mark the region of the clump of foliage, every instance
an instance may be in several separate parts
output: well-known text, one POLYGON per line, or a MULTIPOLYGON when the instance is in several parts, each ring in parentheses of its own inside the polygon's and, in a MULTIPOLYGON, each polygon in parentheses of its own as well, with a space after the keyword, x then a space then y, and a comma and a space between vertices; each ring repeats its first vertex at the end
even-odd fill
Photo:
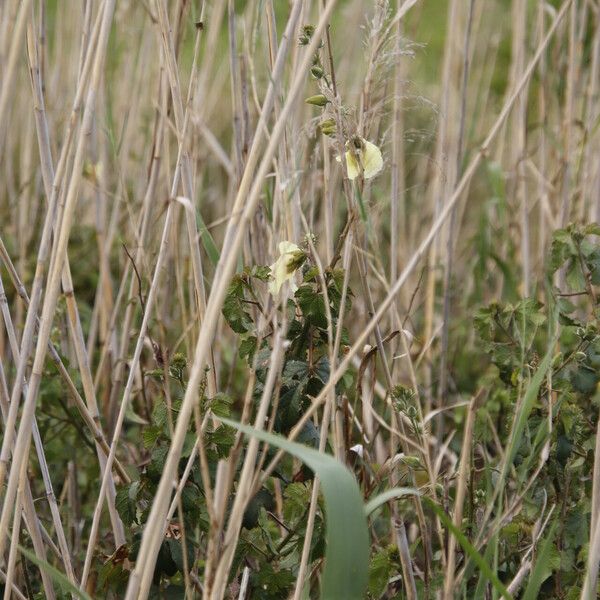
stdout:
MULTIPOLYGON (((276 397, 265 428, 286 435, 298 421, 329 379, 328 322, 330 317, 335 336, 341 307, 343 271, 339 269, 326 270, 322 277, 310 257, 302 262, 301 282, 295 293, 280 309, 282 318, 287 319, 287 343, 276 397), (324 282, 327 287, 326 292, 330 304, 326 308, 322 286, 324 282)), ((242 523, 244 529, 236 552, 231 578, 246 566, 251 566, 250 590, 256 590, 262 598, 282 598, 291 590, 295 580, 292 566, 300 561, 313 473, 305 466, 288 459, 280 466, 271 479, 249 502, 242 523), (283 523, 275 515, 274 484, 282 501, 283 523)), ((165 368, 147 372, 163 389, 163 393, 156 399, 149 423, 142 427, 141 463, 132 482, 118 490, 116 506, 129 533, 127 547, 120 550, 119 561, 110 556, 99 568, 98 589, 119 590, 126 583, 125 560, 135 562, 143 528, 160 478, 187 380, 186 356, 177 353, 165 368)), ((231 280, 222 314, 232 330, 239 335, 238 357, 255 373, 249 421, 262 394, 272 350, 270 326, 264 317, 265 309, 258 300, 257 289, 267 283, 271 274, 268 266, 257 266, 243 270, 231 280)), ((174 592, 182 588, 184 568, 193 564, 206 539, 209 526, 200 463, 195 460, 181 492, 180 505, 160 549, 154 576, 155 588, 174 592)), ((233 429, 215 419, 202 433, 206 464, 212 487, 215 483, 218 462, 240 446, 233 429)), ((200 388, 199 419, 210 413, 214 417, 240 417, 243 409, 232 396, 221 393, 210 399, 206 396, 206 379, 200 388)), ((188 461, 196 449, 197 431, 195 422, 189 429, 179 467, 179 477, 183 477, 188 461)), ((320 429, 310 418, 297 438, 299 442, 314 448, 319 448, 320 429)), ((312 558, 317 561, 324 553, 324 527, 319 513, 312 542, 312 558)), ((346 298, 346 311, 351 307, 350 298, 346 298)), ((341 339, 348 340, 344 329, 341 339)))
MULTIPOLYGON (((599 383, 600 317, 595 288, 600 283, 598 266, 600 226, 579 227, 571 225, 554 233, 548 264, 546 285, 547 305, 528 297, 513 304, 494 304, 478 311, 474 321, 484 350, 488 353, 494 368, 482 378, 485 385, 489 386, 488 400, 478 409, 476 435, 483 456, 497 455, 498 443, 504 448, 514 447, 506 499, 498 502, 496 516, 498 531, 492 543, 498 555, 498 572, 509 582, 522 565, 521 544, 532 538, 542 545, 540 526, 545 522, 546 550, 541 592, 546 597, 579 597, 586 570, 591 509, 591 498, 596 428, 600 403, 599 383), (542 387, 528 406, 524 400, 524 388, 540 366, 544 353, 549 360, 542 387), (524 417, 526 421, 520 437, 511 441, 510 435, 519 419, 524 417), (510 505, 513 509, 509 518, 500 516, 510 505)), ((482 500, 494 498, 500 475, 490 464, 478 482, 472 481, 469 527, 476 539, 482 513, 482 500)))

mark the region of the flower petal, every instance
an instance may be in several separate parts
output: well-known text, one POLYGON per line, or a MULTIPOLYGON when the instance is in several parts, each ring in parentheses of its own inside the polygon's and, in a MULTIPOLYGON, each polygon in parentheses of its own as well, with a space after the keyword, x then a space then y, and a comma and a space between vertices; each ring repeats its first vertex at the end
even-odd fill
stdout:
MULTIPOLYGON (((357 178, 361 173, 365 179, 370 179, 379 173, 383 166, 383 159, 380 149, 374 144, 360 137, 362 144, 362 149, 357 149, 358 156, 349 151, 345 152, 348 179, 353 180, 357 178)), ((337 162, 342 162, 340 156, 336 156, 337 162)))
POLYGON ((365 146, 362 158, 364 172, 363 173, 365 179, 370 179, 379 173, 383 166, 383 158, 380 149, 374 144, 368 141, 365 141, 365 146))
POLYGON ((300 248, 295 244, 291 242, 287 241, 283 241, 279 243, 279 251, 280 255, 282 255, 292 253, 299 251, 300 251, 300 248))
MULTIPOLYGON (((359 174, 359 169, 358 164, 356 160, 352 154, 349 151, 345 152, 345 156, 348 178, 353 181, 359 174)), ((342 161, 341 156, 336 156, 336 161, 341 164, 342 161)))
POLYGON ((297 289, 297 285, 295 281, 295 272, 298 267, 295 261, 298 257, 298 253, 302 253, 301 249, 294 243, 287 241, 282 241, 279 245, 279 251, 280 255, 276 261, 270 266, 271 274, 271 278, 268 284, 268 290, 273 296, 277 296, 280 292, 282 285, 288 280, 290 284, 290 288, 293 294, 297 289))
POLYGON ((360 174, 360 170, 358 162, 351 152, 347 151, 345 154, 346 159, 347 171, 348 179, 353 180, 360 174))

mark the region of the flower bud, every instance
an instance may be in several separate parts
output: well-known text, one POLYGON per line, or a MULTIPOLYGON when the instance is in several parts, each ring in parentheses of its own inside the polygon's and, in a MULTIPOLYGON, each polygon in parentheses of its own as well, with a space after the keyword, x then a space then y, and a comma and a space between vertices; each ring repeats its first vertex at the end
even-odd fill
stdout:
POLYGON ((321 79, 324 75, 324 72, 322 68, 318 65, 313 65, 310 70, 313 77, 317 79, 321 79))
POLYGON ((311 104, 317 106, 324 107, 328 102, 327 98, 323 95, 322 94, 318 94, 310 97, 305 100, 306 103, 311 104))
POLYGON ((337 130, 335 120, 333 119, 326 119, 319 124, 319 128, 322 134, 325 135, 330 136, 335 134, 337 130))
POLYGON ((305 25, 302 29, 302 33, 299 37, 299 45, 305 46, 309 44, 311 38, 314 33, 315 28, 311 25, 305 25))

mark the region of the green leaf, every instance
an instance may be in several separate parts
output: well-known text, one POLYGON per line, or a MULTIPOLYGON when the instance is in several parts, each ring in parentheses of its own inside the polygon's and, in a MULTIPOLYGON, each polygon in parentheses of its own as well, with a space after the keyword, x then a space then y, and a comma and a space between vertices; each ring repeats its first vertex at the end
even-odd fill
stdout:
POLYGON ((231 406, 233 403, 233 399, 225 393, 218 393, 208 401, 208 406, 213 414, 219 417, 229 417, 231 412, 231 406))
POLYGON ((297 437, 298 442, 311 447, 315 448, 315 449, 319 447, 320 437, 320 431, 315 425, 313 421, 309 419, 304 426, 300 432, 297 437))
POLYGON ((167 453, 169 448, 164 446, 159 446, 154 449, 151 454, 151 459, 146 468, 146 472, 151 481, 155 483, 159 481, 163 471, 167 453))
POLYGON ((253 326, 251 316, 245 311, 244 281, 241 275, 235 275, 230 284, 222 308, 222 314, 233 331, 240 334, 248 332, 253 326))
POLYGON ((84 591, 80 589, 70 582, 68 578, 56 568, 45 561, 40 559, 33 553, 19 545, 19 551, 29 560, 48 573, 53 580, 63 589, 70 592, 74 596, 82 600, 92 600, 92 598, 84 591))
POLYGON ((566 229, 560 229, 554 232, 550 254, 550 270, 552 274, 559 269, 568 259, 577 255, 576 249, 570 234, 566 229))
POLYGON ((153 447, 156 442, 159 438, 161 434, 161 428, 154 426, 149 426, 143 429, 142 436, 143 444, 145 448, 149 448, 153 447))
POLYGON ((327 329, 327 319, 324 299, 322 295, 314 290, 311 285, 302 285, 296 292, 295 297, 306 320, 313 325, 322 329, 327 329))
POLYGON ((309 486, 299 482, 295 482, 286 486, 283 494, 284 498, 283 507, 283 514, 286 521, 291 521, 299 518, 305 513, 310 501, 310 491, 309 486))
POLYGON ((379 598, 387 588, 392 566, 387 548, 377 553, 371 560, 369 571, 369 585, 368 587, 370 595, 375 598, 379 598))
POLYGON ((433 510, 442 522, 445 527, 453 534, 465 552, 469 557, 479 568, 482 574, 489 580, 496 591, 503 597, 509 600, 513 598, 509 591, 502 583, 494 571, 461 531, 454 525, 444 510, 429 498, 423 496, 423 501, 433 510))
POLYGON ((308 362, 296 360, 288 360, 285 364, 282 374, 283 384, 290 385, 295 380, 300 380, 306 377, 309 371, 309 367, 308 362))
POLYGON ((517 450, 522 439, 523 433, 529 416, 537 399, 539 390, 551 363, 556 339, 552 339, 548 345, 548 350, 544 358, 533 377, 526 391, 517 416, 508 447, 506 451, 506 459, 504 463, 499 485, 503 485, 505 480, 506 475, 514 459, 517 450))
POLYGON ((197 440, 197 433, 189 430, 186 434, 183 447, 181 453, 181 458, 188 458, 191 454, 193 450, 197 440))
POLYGON ((257 572, 252 572, 251 577, 251 586, 253 590, 252 597, 262 598, 260 600, 278 600, 289 597, 289 593, 295 581, 294 574, 286 569, 275 570, 273 566, 268 562, 257 572))
POLYGON ((239 350, 239 354, 240 358, 246 359, 249 365, 251 365, 256 351, 257 343, 257 338, 254 336, 250 336, 247 338, 242 340, 240 344, 239 350))
POLYGON ((505 198, 505 176, 501 164, 494 161, 487 161, 487 172, 494 197, 497 198, 505 198))
MULTIPOLYGON (((219 458, 225 458, 228 454, 235 441, 235 433, 231 428, 223 425, 218 427, 213 431, 205 434, 206 439, 209 444, 214 444, 216 448, 215 448, 219 458)), ((228 422, 225 418, 220 417, 223 422, 228 422)))
POLYGON ((591 254, 586 257, 586 264, 590 272, 591 283, 594 285, 600 285, 600 249, 594 249, 591 254))
POLYGON ((391 499, 406 495, 420 495, 419 491, 413 488, 403 487, 397 487, 385 491, 371 498, 364 507, 365 515, 369 515, 391 499))
POLYGON ((159 583, 162 573, 168 577, 172 577, 178 570, 177 566, 171 554, 171 549, 168 542, 171 540, 165 540, 161 544, 157 558, 154 575, 154 579, 155 583, 159 583))
POLYGON ((575 291, 582 291, 585 289, 586 283, 584 275, 582 271, 578 258, 573 258, 568 261, 568 264, 565 279, 568 286, 575 291))
POLYGON ((588 235, 593 235, 600 236, 600 225, 596 223, 590 223, 583 228, 583 234, 587 236, 588 235))
MULTIPOLYGON (((170 538, 166 540, 172 559, 178 570, 182 573, 184 572, 183 547, 181 540, 170 538)), ((190 545, 190 541, 187 540, 186 548, 187 550, 187 554, 188 566, 192 566, 193 558, 193 551, 190 545)))
POLYGON ((319 271, 318 267, 316 266, 311 266, 306 272, 303 277, 303 282, 307 283, 312 281, 316 281, 318 279, 319 271))
POLYGON ((324 498, 327 520, 325 565, 323 570, 321 595, 323 599, 339 598, 361 600, 365 598, 368 581, 369 538, 361 493, 354 476, 346 467, 331 456, 286 439, 230 420, 221 419, 227 424, 246 434, 285 451, 306 463, 318 475, 324 498))
POLYGON ((220 254, 212 236, 208 230, 199 210, 196 210, 196 218, 199 235, 201 241, 213 266, 217 266, 220 256, 220 254))
POLYGON ((258 525, 260 512, 262 508, 268 511, 273 511, 275 508, 275 503, 274 498, 271 492, 265 488, 261 488, 257 493, 248 503, 243 517, 242 526, 248 529, 252 529, 258 525))
POLYGON ((557 527, 557 522, 555 521, 542 545, 525 590, 522 600, 534 600, 539 597, 538 593, 544 580, 549 576, 547 569, 553 544, 554 535, 557 527))
POLYGON ((130 528, 133 523, 137 522, 137 507, 136 505, 137 497, 140 487, 140 481, 133 481, 130 485, 123 487, 116 492, 115 505, 124 525, 130 528))
MULTIPOLYGON (((473 595, 474 600, 483 600, 486 598, 487 580, 486 576, 480 570, 478 579, 477 586, 473 595)), ((485 552, 482 559, 488 564, 494 557, 498 542, 498 535, 497 533, 492 536, 485 549, 485 552)), ((472 563, 466 564, 465 579, 467 579, 472 575, 473 568, 472 563)))
POLYGON ((125 417, 128 422, 137 424, 142 425, 148 425, 148 421, 143 418, 139 415, 130 407, 128 407, 125 417))
POLYGON ((155 426, 161 429, 164 428, 167 423, 168 409, 166 403, 162 400, 158 400, 155 404, 152 413, 152 420, 155 426))
POLYGON ((599 379, 598 372, 594 369, 592 369, 584 365, 582 365, 572 371, 571 370, 570 379, 572 384, 575 389, 582 394, 587 395, 591 394, 596 389, 599 379))
POLYGON ((249 272, 249 275, 258 279, 264 282, 266 282, 269 280, 271 271, 269 266, 256 265, 252 267, 249 272))
POLYGON ((167 586, 161 596, 163 600, 180 600, 186 597, 186 589, 184 586, 171 584, 167 586))

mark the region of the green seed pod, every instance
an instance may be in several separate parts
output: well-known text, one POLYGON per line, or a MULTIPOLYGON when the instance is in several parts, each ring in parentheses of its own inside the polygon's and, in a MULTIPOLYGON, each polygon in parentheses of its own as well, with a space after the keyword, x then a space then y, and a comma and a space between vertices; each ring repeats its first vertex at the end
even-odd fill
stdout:
POLYGON ((337 132, 336 124, 334 119, 326 119, 320 123, 319 127, 321 131, 324 135, 333 135, 337 132))
POLYGON ((324 75, 324 71, 319 65, 315 65, 311 67, 311 73, 313 77, 317 79, 321 79, 324 75))
POLYGON ((311 104, 317 106, 324 107, 328 102, 327 98, 323 95, 322 94, 318 94, 310 97, 305 100, 306 103, 311 104))

